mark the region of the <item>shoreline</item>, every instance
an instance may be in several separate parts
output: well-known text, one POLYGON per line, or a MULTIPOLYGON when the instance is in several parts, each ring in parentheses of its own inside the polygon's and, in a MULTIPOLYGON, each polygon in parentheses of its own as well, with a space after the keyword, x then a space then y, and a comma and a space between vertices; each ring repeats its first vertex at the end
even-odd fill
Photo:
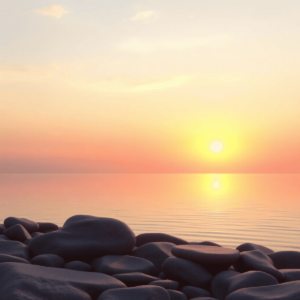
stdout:
POLYGON ((245 243, 235 248, 227 248, 210 241, 196 242, 188 242, 178 237, 162 233, 144 233, 136 236, 128 225, 117 219, 78 215, 68 219, 62 228, 53 223, 35 222, 27 219, 12 217, 6 218, 0 228, 0 274, 3 278, 0 284, 0 298, 4 300, 20 296, 25 291, 27 299, 66 299, 119 300, 123 299, 138 300, 148 299, 167 300, 209 299, 230 300, 255 300, 266 299, 281 294, 278 300, 292 300, 300 298, 300 251, 282 251, 276 252, 266 246, 249 243, 245 243), (11 277, 18 279, 11 284, 11 277))

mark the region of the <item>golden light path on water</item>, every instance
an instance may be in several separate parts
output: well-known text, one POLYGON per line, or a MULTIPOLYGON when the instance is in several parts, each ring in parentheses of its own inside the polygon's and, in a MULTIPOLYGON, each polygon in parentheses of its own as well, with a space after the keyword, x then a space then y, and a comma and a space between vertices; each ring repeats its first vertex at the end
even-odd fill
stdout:
POLYGON ((261 174, 246 175, 242 174, 103 174, 78 175, 0 175, 0 224, 8 216, 24 217, 38 221, 45 221, 52 222, 62 225, 66 219, 73 215, 82 214, 116 218, 125 221, 137 235, 144 232, 162 232, 181 237, 189 241, 200 241, 209 240, 225 246, 235 247, 243 242, 252 242, 270 247, 275 250, 300 249, 300 222, 299 218, 300 212, 300 175, 286 174, 279 175, 261 174))

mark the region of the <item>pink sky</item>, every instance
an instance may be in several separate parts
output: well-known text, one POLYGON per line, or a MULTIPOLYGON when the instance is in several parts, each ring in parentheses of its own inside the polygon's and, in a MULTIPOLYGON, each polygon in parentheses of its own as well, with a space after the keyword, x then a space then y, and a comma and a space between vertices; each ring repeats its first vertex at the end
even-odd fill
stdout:
POLYGON ((300 169, 300 89, 299 82, 300 58, 299 3, 276 0, 241 2, 230 0, 217 6, 211 1, 194 1, 174 6, 169 0, 150 5, 147 1, 129 1, 125 3, 115 0, 108 4, 94 2, 89 6, 81 4, 76 5, 63 0, 55 5, 44 6, 38 1, 26 2, 18 0, 6 3, 1 11, 0 30, 4 47, 0 48, 0 173, 231 173, 298 173, 300 169), (214 140, 224 143, 224 152, 217 154, 210 152, 210 145, 214 140))

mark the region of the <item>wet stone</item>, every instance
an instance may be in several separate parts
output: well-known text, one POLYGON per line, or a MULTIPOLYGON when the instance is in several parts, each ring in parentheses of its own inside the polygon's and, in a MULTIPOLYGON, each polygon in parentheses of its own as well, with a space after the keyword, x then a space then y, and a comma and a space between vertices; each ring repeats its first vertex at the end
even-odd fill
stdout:
POLYGON ((0 240, 5 240, 10 241, 10 240, 7 236, 3 235, 0 235, 0 240))
POLYGON ((202 242, 191 242, 188 244, 193 245, 198 245, 207 246, 211 246, 222 247, 222 246, 213 242, 208 241, 204 241, 202 242))
POLYGON ((98 272, 110 275, 128 273, 138 272, 154 276, 155 274, 155 268, 153 264, 149 261, 142 258, 125 255, 108 255, 96 259, 92 261, 92 266, 95 272, 98 272))
POLYGON ((16 241, 0 240, 0 254, 10 255, 12 256, 19 257, 28 261, 29 261, 29 250, 27 246, 20 242, 16 241))
POLYGON ((27 240, 29 240, 32 238, 28 231, 21 225, 19 224, 17 224, 10 227, 3 232, 5 236, 6 236, 11 240, 13 240, 18 241, 23 243, 24 242, 27 240))
POLYGON ((39 232, 35 232, 31 234, 31 237, 34 238, 38 236, 44 235, 44 233, 39 232))
POLYGON ((154 281, 148 284, 151 285, 160 286, 166 289, 173 290, 177 290, 179 287, 179 283, 177 281, 167 280, 157 280, 159 281, 154 281))
POLYGON ((300 282, 300 269, 280 269, 280 271, 284 276, 284 281, 287 282, 295 281, 299 280, 300 282))
POLYGON ((245 288, 238 290, 230 294, 225 300, 275 300, 273 299, 280 300, 296 300, 300 299, 299 297, 300 293, 300 281, 294 281, 292 282, 284 283, 276 285, 270 286, 257 287, 245 288))
POLYGON ((181 291, 183 293, 187 296, 188 299, 190 299, 198 297, 211 297, 211 293, 206 290, 199 288, 191 286, 186 286, 182 288, 181 291))
POLYGON ((259 245, 252 243, 245 243, 243 244, 242 244, 236 248, 239 252, 243 252, 248 251, 258 250, 268 255, 269 254, 273 253, 275 252, 271 249, 261 245, 259 245))
POLYGON ((218 300, 216 298, 206 297, 199 297, 195 298, 190 299, 192 300, 218 300))
POLYGON ((156 271, 156 275, 160 274, 162 269, 162 265, 166 259, 170 257, 174 257, 172 253, 171 254, 171 249, 176 245, 171 243, 165 242, 155 242, 153 243, 149 243, 141 246, 132 251, 132 255, 138 257, 145 259, 153 263, 155 267, 156 271))
POLYGON ((64 266, 65 269, 74 270, 78 271, 89 272, 93 271, 93 270, 92 266, 86 263, 79 261, 73 261, 66 263, 64 266))
POLYGON ((225 271, 220 273, 214 277, 211 283, 211 291, 214 297, 220 300, 224 300, 229 294, 239 289, 251 287, 264 286, 275 285, 279 282, 272 276, 266 273, 259 271, 251 271, 244 273, 240 273, 232 271, 225 271))
POLYGON ((172 243, 176 245, 183 245, 188 244, 188 242, 180 238, 166 234, 162 233, 143 233, 145 234, 141 234, 136 237, 136 246, 139 247, 143 245, 148 243, 159 242, 165 242, 172 243))
POLYGON ((281 252, 276 252, 268 255, 272 260, 274 264, 274 266, 278 269, 300 269, 300 252, 296 251, 279 251, 281 252))
POLYGON ((253 271, 251 270, 261 271, 269 274, 273 276, 281 283, 284 279, 283 274, 275 268, 272 259, 270 259, 267 255, 262 252, 258 250, 251 250, 253 251, 248 251, 242 252, 240 258, 234 266, 235 269, 240 272, 253 271))
POLYGON ((18 224, 21 225, 30 233, 38 231, 39 227, 39 226, 36 222, 23 218, 9 217, 4 220, 4 224, 7 229, 13 226, 18 224))
POLYGON ((87 262, 100 256, 109 255, 125 255, 131 252, 135 244, 135 236, 131 229, 124 223, 115 219, 80 215, 78 216, 73 216, 66 221, 62 229, 36 237, 29 243, 29 247, 34 256, 45 254, 55 254, 63 258, 67 261, 72 261, 77 260, 87 262))
POLYGON ((160 272, 158 276, 159 278, 163 279, 167 279, 166 275, 162 272, 160 272))
POLYGON ((167 289, 168 292, 170 296, 170 300, 188 300, 186 295, 181 292, 173 290, 169 290, 167 289))
POLYGON ((7 228, 3 225, 5 224, 0 224, 0 235, 2 235, 4 230, 7 228))
POLYGON ((179 258, 168 258, 163 264, 162 268, 168 279, 174 280, 187 285, 198 287, 206 287, 210 282, 213 277, 205 268, 194 262, 185 259, 179 258))
POLYGON ((175 246, 171 251, 174 256, 181 258, 187 259, 195 262, 201 265, 207 269, 210 273, 215 274, 227 269, 239 259, 240 254, 239 250, 221 247, 200 245, 182 245, 180 246, 175 246))
POLYGON ((125 284, 126 284, 127 287, 134 287, 138 286, 147 285, 151 282, 155 281, 160 280, 159 278, 141 273, 129 273, 125 274, 116 274, 111 276, 119 280, 125 284))
POLYGON ((59 268, 52 268, 28 264, 12 263, 0 263, 0 270, 1 277, 0 284, 0 300, 17 300, 21 299, 32 300, 44 300, 48 299, 63 300, 69 299, 76 300, 86 300, 97 299, 98 296, 106 290, 126 287, 123 283, 107 275, 98 273, 73 271, 59 268))
POLYGON ((64 259, 56 255, 52 254, 43 254, 45 255, 40 255, 33 258, 32 258, 30 262, 34 265, 56 268, 62 268, 65 264, 65 263, 64 259))
POLYGON ((152 299, 159 300, 170 300, 170 296, 166 290, 160 287, 148 286, 144 286, 140 287, 118 289, 115 289, 109 290, 103 293, 98 299, 99 300, 148 300, 152 299))
POLYGON ((9 262, 13 262, 29 264, 31 263, 29 261, 19 257, 9 255, 1 254, 0 255, 0 263, 9 262))
POLYGON ((39 226, 39 232, 43 233, 47 232, 51 232, 55 231, 59 229, 58 225, 54 224, 55 223, 45 222, 37 222, 37 223, 39 226))

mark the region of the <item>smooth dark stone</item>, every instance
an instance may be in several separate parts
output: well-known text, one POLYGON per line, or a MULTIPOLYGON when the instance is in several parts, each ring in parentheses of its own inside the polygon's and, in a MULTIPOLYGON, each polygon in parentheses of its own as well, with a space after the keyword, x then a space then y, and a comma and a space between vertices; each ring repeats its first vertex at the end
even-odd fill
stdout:
POLYGON ((199 297, 195 298, 190 299, 192 300, 218 300, 216 298, 206 297, 199 297))
POLYGON ((239 251, 235 249, 226 248, 222 247, 197 245, 183 245, 179 246, 175 246, 171 251, 174 256, 181 258, 187 259, 195 262, 205 267, 208 271, 214 275, 224 270, 228 269, 231 265, 237 261, 240 255, 239 251))
POLYGON ((240 258, 234 266, 236 270, 240 272, 252 271, 261 271, 269 274, 273 276, 281 283, 284 279, 283 274, 275 268, 273 262, 267 255, 262 252, 258 250, 251 250, 253 251, 248 251, 242 252, 240 258))
POLYGON ((218 299, 223 299, 225 295, 226 295, 229 293, 227 292, 228 288, 228 283, 232 277, 239 275, 241 273, 234 271, 227 271, 229 270, 221 272, 215 276, 214 277, 211 282, 210 289, 213 296, 218 299))
POLYGON ((138 272, 154 276, 155 274, 155 268, 153 264, 149 261, 142 258, 125 255, 107 255, 96 259, 92 261, 92 266, 95 272, 103 273, 109 275, 138 272))
POLYGON ((167 279, 166 275, 162 272, 160 272, 158 276, 159 278, 163 279, 167 279))
POLYGON ((245 243, 243 244, 242 244, 236 248, 239 252, 243 252, 248 251, 258 250, 268 255, 269 254, 273 253, 275 252, 271 249, 261 245, 259 245, 252 243, 245 243))
POLYGON ((167 289, 168 292, 170 296, 170 300, 188 300, 186 295, 181 292, 173 290, 171 290, 167 289))
POLYGON ((32 239, 28 239, 24 241, 24 244, 28 247, 32 239))
POLYGON ((51 268, 27 264, 13 263, 2 263, 0 266, 1 281, 0 279, 0 299, 5 300, 18 300, 24 299, 28 300, 32 299, 37 300, 44 300, 48 299, 63 300, 69 299, 76 300, 86 300, 97 299, 98 296, 106 290, 126 287, 123 283, 107 275, 98 273, 84 272, 55 268, 51 268))
POLYGON ((281 252, 276 252, 268 255, 272 260, 274 264, 274 266, 278 269, 300 269, 300 252, 296 251, 279 251, 281 252))
POLYGON ((22 243, 32 238, 28 231, 21 225, 20 224, 16 224, 16 225, 10 227, 3 232, 5 236, 6 236, 11 240, 22 242, 22 243))
POLYGON ((31 237, 34 238, 38 236, 44 235, 44 233, 40 232, 35 232, 31 234, 31 237))
POLYGON ((199 288, 191 286, 186 286, 182 288, 181 291, 183 293, 187 296, 188 299, 190 299, 198 297, 211 297, 211 293, 201 288, 199 288))
POLYGON ((45 255, 40 255, 33 258, 32 258, 30 262, 34 265, 37 265, 47 267, 58 268, 62 268, 65 264, 65 263, 64 259, 56 255, 52 254, 43 254, 45 255))
POLYGON ((138 235, 136 238, 136 247, 139 247, 143 245, 148 243, 159 242, 165 242, 172 243, 176 245, 183 245, 188 244, 188 242, 180 238, 166 234, 162 233, 145 233, 138 235))
POLYGON ((174 280, 187 285, 198 287, 206 287, 210 282, 213 276, 203 267, 199 265, 194 262, 184 259, 180 258, 169 258, 165 260, 162 266, 162 270, 166 275, 168 279, 174 280))
POLYGON ((241 289, 234 292, 229 295, 226 299, 227 300, 284 300, 296 300, 300 299, 300 281, 293 281, 295 282, 290 282, 271 286, 255 287, 241 289))
POLYGON ((280 271, 284 276, 284 281, 287 282, 295 281, 299 280, 300 282, 300 269, 280 269, 280 271))
POLYGON ((39 227, 39 226, 36 222, 23 218, 9 217, 4 220, 4 224, 6 228, 12 227, 13 226, 17 224, 19 224, 21 225, 30 233, 38 231, 39 227))
POLYGON ((229 294, 239 289, 251 287, 265 286, 274 285, 278 284, 278 281, 272 276, 266 273, 259 271, 251 271, 244 273, 240 273, 232 271, 225 271, 220 273, 214 277, 211 283, 211 289, 212 295, 216 298, 220 300, 224 300, 229 294))
POLYGON ((29 248, 20 242, 16 241, 10 241, 0 240, 0 254, 4 254, 18 257, 22 258, 28 261, 29 261, 29 248))
POLYGON ((122 255, 129 254, 132 250, 135 244, 135 236, 131 229, 124 223, 118 220, 107 218, 101 218, 90 216, 73 216, 66 221, 62 229, 57 231, 48 233, 44 235, 36 237, 30 242, 29 247, 34 256, 45 254, 55 254, 63 258, 67 261, 72 261, 76 260, 88 262, 100 256, 109 255, 122 255))
POLYGON ((159 281, 154 281, 148 284, 149 285, 161 286, 162 287, 166 289, 173 290, 177 290, 179 287, 179 283, 177 281, 167 280, 157 280, 159 281))
POLYGON ((79 271, 90 272, 93 270, 92 266, 86 263, 79 261, 71 261, 73 262, 69 262, 64 265, 64 268, 67 269, 79 271))
POLYGON ((106 291, 97 299, 100 300, 149 300, 153 299, 158 300, 170 300, 170 296, 166 290, 160 287, 148 286, 143 286, 141 287, 126 288, 120 289, 114 289, 106 291))
POLYGON ((173 255, 177 257, 191 260, 202 265, 222 265, 230 266, 237 261, 240 255, 239 251, 235 249, 226 248, 213 246, 193 245, 182 245, 173 247, 171 251, 173 255))
POLYGON ((0 263, 9 262, 14 262, 21 263, 30 264, 30 262, 22 258, 14 256, 2 254, 0 254, 0 263))
POLYGON ((213 242, 208 241, 205 241, 201 242, 191 242, 188 244, 192 245, 196 245, 211 246, 222 247, 222 246, 213 242))
POLYGON ((170 257, 174 257, 172 253, 171 254, 171 249, 176 245, 172 243, 162 242, 156 242, 154 243, 149 243, 142 246, 132 251, 132 255, 138 257, 143 258, 153 263, 155 267, 156 271, 156 275, 159 275, 161 271, 162 265, 165 260, 170 257))
POLYGON ((3 225, 5 224, 0 224, 0 235, 2 235, 4 230, 7 228, 3 225))
POLYGON ((151 282, 155 281, 160 280, 159 278, 141 273, 129 273, 125 274, 119 274, 113 275, 111 276, 119 280, 125 284, 129 287, 134 287, 143 285, 147 285, 151 282))
POLYGON ((37 222, 37 223, 39 226, 39 232, 43 233, 48 232, 56 231, 60 229, 59 228, 58 225, 54 224, 55 223, 43 222, 37 222))
POLYGON ((10 240, 7 236, 3 235, 0 235, 0 240, 5 240, 10 241, 10 240))

